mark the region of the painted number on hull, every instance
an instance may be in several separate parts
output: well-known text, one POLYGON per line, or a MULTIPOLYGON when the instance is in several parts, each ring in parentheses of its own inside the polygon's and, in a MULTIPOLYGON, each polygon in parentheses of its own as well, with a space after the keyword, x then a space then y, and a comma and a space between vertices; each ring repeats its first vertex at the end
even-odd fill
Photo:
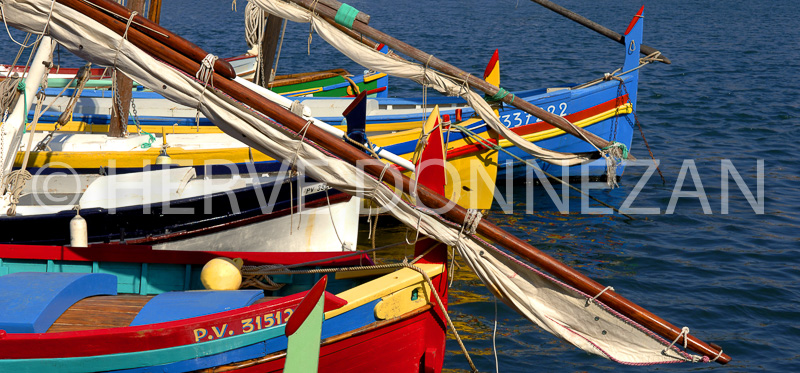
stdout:
MULTIPOLYGON (((501 115, 500 119, 508 128, 512 128, 526 125, 537 122, 539 120, 530 114, 524 113, 520 111, 517 111, 510 114, 501 115)), ((557 105, 551 105, 546 108, 548 112, 561 116, 565 116, 567 113, 567 103, 563 102, 557 105)))
POLYGON ((219 326, 212 326, 209 328, 198 328, 193 330, 194 340, 195 343, 200 342, 209 341, 239 334, 246 334, 251 332, 276 326, 286 323, 293 312, 293 309, 284 309, 272 313, 268 313, 264 315, 259 315, 254 318, 242 319, 240 328, 230 326, 226 323, 219 326))
POLYGON ((332 189, 328 185, 323 183, 318 183, 320 184, 317 184, 305 187, 302 190, 302 195, 304 196, 315 193, 322 192, 328 189, 332 189))

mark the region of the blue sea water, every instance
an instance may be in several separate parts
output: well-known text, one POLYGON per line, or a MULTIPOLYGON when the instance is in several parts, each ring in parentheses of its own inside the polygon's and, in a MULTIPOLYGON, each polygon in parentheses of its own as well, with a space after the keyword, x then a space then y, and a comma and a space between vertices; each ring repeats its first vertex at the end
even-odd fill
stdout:
MULTIPOLYGON (((721 345, 733 360, 728 366, 676 364, 647 367, 626 367, 580 351, 542 331, 499 303, 496 344, 501 372, 623 371, 682 371, 691 370, 784 372, 800 370, 800 197, 797 158, 800 154, 800 93, 796 87, 800 72, 800 6, 793 0, 759 2, 678 0, 646 1, 644 43, 661 50, 674 63, 649 65, 642 70, 637 113, 667 181, 663 185, 657 175, 647 180, 632 207, 657 208, 662 214, 636 216, 636 221, 617 215, 580 214, 580 195, 570 195, 570 214, 561 214, 541 186, 518 184, 509 191, 502 187, 505 199, 512 198, 515 214, 505 214, 497 203, 488 218, 538 247, 676 325, 689 327, 696 337, 721 345), (728 214, 723 214, 722 161, 729 159, 753 194, 757 194, 758 162, 763 160, 763 213, 757 213, 731 177, 728 214), (683 166, 692 169, 686 160, 693 161, 711 212, 705 211, 699 198, 681 198, 670 215, 665 213, 683 166), (524 213, 529 188, 534 198, 534 213, 524 213)), ((355 0, 349 3, 372 16, 371 25, 478 76, 495 48, 499 49, 503 86, 511 91, 592 80, 622 65, 624 47, 525 0, 474 1, 355 0)), ((234 13, 228 1, 198 0, 171 0, 163 3, 162 24, 211 52, 225 57, 244 53, 243 0, 234 13)), ((477 278, 461 268, 451 291, 451 313, 479 370, 493 372, 492 334, 496 304, 477 278)), ((307 55, 308 25, 289 24, 278 68, 280 74, 344 66, 354 73, 362 70, 315 36, 307 55)), ((623 32, 643 1, 594 1, 558 0, 560 4, 618 32, 623 32)), ((592 191, 593 196, 619 207, 641 180, 645 167, 628 168, 618 189, 592 191)), ((451 372, 469 369, 455 342, 449 340, 445 368, 451 372)), ((419 96, 421 87, 392 78, 390 96, 419 96)), ((10 63, 17 49, 4 38, 1 59, 10 63)), ((649 156, 641 139, 634 139, 633 153, 642 160, 649 156)), ((699 185, 688 172, 682 189, 693 191, 699 185)), ((402 227, 386 234, 387 239, 402 237, 402 227)))

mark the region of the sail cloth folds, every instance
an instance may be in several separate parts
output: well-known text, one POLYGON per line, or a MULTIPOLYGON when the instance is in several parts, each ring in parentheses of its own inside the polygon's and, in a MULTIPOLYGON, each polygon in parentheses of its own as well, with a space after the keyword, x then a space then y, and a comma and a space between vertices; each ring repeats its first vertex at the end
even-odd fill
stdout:
POLYGON ((361 65, 375 71, 379 71, 392 76, 409 79, 435 89, 440 92, 449 96, 461 96, 491 128, 510 141, 513 145, 546 162, 562 166, 573 166, 592 159, 587 155, 557 152, 545 149, 527 141, 517 134, 502 124, 491 108, 484 99, 466 86, 455 82, 453 79, 425 66, 407 61, 399 60, 379 52, 356 41, 326 21, 317 16, 312 16, 309 11, 293 4, 275 0, 250 0, 258 5, 267 12, 288 20, 300 23, 311 23, 314 30, 326 41, 342 53, 361 65))
MULTIPOLYGON (((228 134, 250 146, 285 162, 292 162, 312 177, 346 193, 373 199, 400 221, 441 242, 456 247, 482 279, 504 302, 550 332, 589 352, 626 364, 651 364, 687 361, 691 357, 674 347, 665 353, 661 353, 669 343, 636 324, 607 309, 600 303, 584 305, 589 297, 507 256, 496 248, 474 236, 463 237, 458 226, 433 213, 426 212, 402 200, 386 185, 357 167, 339 159, 293 132, 243 104, 235 101, 213 86, 206 87, 191 74, 181 72, 147 54, 100 24, 59 3, 54 4, 52 14, 48 19, 52 0, 0 0, 7 25, 29 32, 39 32, 47 22, 50 36, 71 52, 94 63, 107 66, 116 65, 123 73, 176 103, 198 108, 207 117, 228 134)), ((387 172, 397 172, 390 167, 387 172)))

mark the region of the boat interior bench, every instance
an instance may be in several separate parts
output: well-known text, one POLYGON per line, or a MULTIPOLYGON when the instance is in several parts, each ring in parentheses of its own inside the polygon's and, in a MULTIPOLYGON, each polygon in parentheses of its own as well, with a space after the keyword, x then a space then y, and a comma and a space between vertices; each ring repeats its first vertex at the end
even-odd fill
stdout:
POLYGON ((84 298, 99 295, 117 295, 117 277, 109 274, 93 273, 51 273, 21 272, 0 276, 0 329, 10 333, 41 333, 46 332, 57 318, 72 305, 84 298))

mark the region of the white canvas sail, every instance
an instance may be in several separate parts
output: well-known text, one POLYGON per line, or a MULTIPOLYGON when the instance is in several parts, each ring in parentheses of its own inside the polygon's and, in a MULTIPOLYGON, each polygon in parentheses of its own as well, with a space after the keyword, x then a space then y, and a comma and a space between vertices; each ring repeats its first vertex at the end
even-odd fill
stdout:
POLYGON ((345 34, 334 26, 317 16, 313 16, 309 11, 293 4, 275 0, 250 0, 258 5, 267 12, 288 20, 301 23, 311 23, 313 28, 323 39, 352 60, 374 71, 379 71, 392 76, 409 79, 435 89, 440 92, 449 96, 459 96, 465 99, 470 106, 474 108, 477 115, 482 119, 494 130, 510 141, 513 145, 546 162, 558 165, 567 166, 577 165, 591 158, 585 155, 552 151, 540 147, 526 140, 502 124, 488 103, 479 95, 464 85, 457 83, 452 79, 434 70, 412 62, 397 59, 368 47, 345 34))
POLYGON ((584 350, 626 364, 655 364, 698 360, 674 347, 667 349, 669 342, 598 303, 585 305, 590 296, 569 287, 519 262, 476 236, 460 234, 461 227, 446 220, 440 216, 403 201, 384 183, 360 169, 301 139, 302 135, 290 131, 212 87, 204 88, 204 84, 192 75, 180 72, 145 53, 98 23, 59 3, 54 4, 50 15, 51 0, 1 0, 3 15, 9 25, 30 32, 38 32, 49 21, 49 34, 67 49, 79 56, 99 65, 115 65, 127 75, 171 100, 192 107, 199 107, 202 113, 231 136, 277 159, 294 163, 311 177, 350 194, 373 199, 401 222, 450 246, 455 246, 490 289, 507 304, 543 328, 584 350))

